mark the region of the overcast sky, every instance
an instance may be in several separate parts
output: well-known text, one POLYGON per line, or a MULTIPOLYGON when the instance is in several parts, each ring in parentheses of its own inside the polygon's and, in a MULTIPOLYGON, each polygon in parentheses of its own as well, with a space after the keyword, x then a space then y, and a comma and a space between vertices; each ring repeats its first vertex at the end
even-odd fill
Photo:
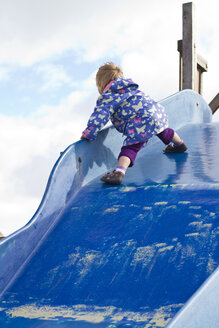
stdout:
MULTIPOLYGON (((109 60, 121 65, 126 77, 130 77, 140 84, 141 89, 158 101, 178 91, 178 74, 179 56, 177 50, 177 40, 182 39, 182 4, 186 1, 174 0, 113 0, 109 3, 101 0, 0 0, 0 151, 1 155, 0 168, 0 232, 7 235, 21 227, 29 221, 35 212, 43 195, 50 172, 60 152, 70 144, 78 140, 94 107, 98 95, 95 84, 95 74, 100 65, 109 60)), ((219 26, 218 21, 219 4, 218 0, 194 0, 196 7, 196 30, 197 52, 208 61, 209 71, 204 74, 204 97, 209 103, 218 91, 219 26)), ((214 119, 219 120, 218 112, 214 119)))

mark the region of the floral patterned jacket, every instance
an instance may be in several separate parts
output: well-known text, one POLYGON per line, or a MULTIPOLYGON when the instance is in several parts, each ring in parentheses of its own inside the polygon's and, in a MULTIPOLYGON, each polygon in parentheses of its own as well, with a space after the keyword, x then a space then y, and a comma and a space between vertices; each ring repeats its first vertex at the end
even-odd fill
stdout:
POLYGON ((130 79, 120 78, 120 77, 109 83, 101 95, 97 100, 96 106, 88 122, 87 127, 82 133, 89 139, 95 139, 98 133, 106 124, 110 120, 117 130, 127 136, 123 145, 126 146, 145 141, 153 136, 158 134, 168 127, 168 119, 163 106, 156 102, 139 90, 138 85, 130 79))

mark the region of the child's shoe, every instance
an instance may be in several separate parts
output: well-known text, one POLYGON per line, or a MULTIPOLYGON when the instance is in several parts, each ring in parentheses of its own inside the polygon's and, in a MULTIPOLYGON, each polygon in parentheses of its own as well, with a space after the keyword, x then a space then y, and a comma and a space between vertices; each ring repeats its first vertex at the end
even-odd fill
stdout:
POLYGON ((122 172, 114 170, 112 173, 108 173, 104 175, 101 179, 101 181, 102 181, 108 184, 116 185, 120 185, 124 176, 124 174, 122 172))
POLYGON ((169 144, 163 151, 165 153, 182 153, 186 151, 187 149, 187 147, 184 142, 183 143, 177 146, 178 145, 173 144, 169 144))

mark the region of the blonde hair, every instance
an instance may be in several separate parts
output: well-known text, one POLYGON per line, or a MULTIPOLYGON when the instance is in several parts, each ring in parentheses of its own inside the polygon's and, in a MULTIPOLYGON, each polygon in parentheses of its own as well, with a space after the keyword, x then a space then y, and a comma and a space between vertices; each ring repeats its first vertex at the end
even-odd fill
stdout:
POLYGON ((120 67, 115 65, 113 62, 109 62, 107 63, 106 63, 99 68, 97 73, 96 76, 96 84, 100 92, 102 93, 105 88, 110 82, 115 80, 118 77, 123 77, 123 73, 120 67))

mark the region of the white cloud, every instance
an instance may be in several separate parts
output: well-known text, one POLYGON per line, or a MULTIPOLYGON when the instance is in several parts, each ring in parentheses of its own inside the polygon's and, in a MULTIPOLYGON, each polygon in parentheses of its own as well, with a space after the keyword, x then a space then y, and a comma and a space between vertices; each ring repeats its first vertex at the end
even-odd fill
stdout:
MULTIPOLYGON (((106 11, 105 3, 99 0, 88 1, 84 0, 79 2, 74 0, 38 1, 20 0, 18 4, 10 0, 3 3, 0 15, 0 63, 16 63, 20 65, 30 65, 68 50, 74 51, 78 56, 78 61, 105 61, 115 56, 119 56, 126 67, 135 65, 135 71, 143 71, 137 77, 144 81, 144 85, 149 86, 148 91, 152 90, 152 94, 161 98, 178 90, 178 64, 177 41, 182 35, 182 0, 155 1, 143 0, 132 1, 128 0, 117 0, 113 6, 108 6, 106 11), (146 61, 141 60, 141 66, 134 60, 133 53, 137 53, 141 57, 146 61)), ((204 75, 204 96, 209 102, 217 91, 218 66, 217 62, 218 54, 218 22, 217 15, 219 7, 218 0, 209 0, 207 5, 205 0, 195 1, 196 9, 196 16, 198 52, 208 60, 209 66, 209 72, 204 75)), ((45 83, 42 89, 46 90, 51 87, 57 87, 63 83, 70 83, 70 78, 62 67, 54 67, 50 66, 41 66, 41 71, 44 75, 45 83)))
POLYGON ((4 80, 9 80, 10 78, 10 68, 2 66, 2 68, 0 65, 0 82, 4 80))
POLYGON ((49 64, 40 64, 36 69, 36 73, 41 76, 43 80, 43 84, 40 89, 41 92, 45 92, 45 91, 58 88, 64 84, 70 85, 72 87, 75 85, 70 77, 65 70, 63 66, 59 65, 49 64))
POLYGON ((79 140, 81 133, 86 126, 87 120, 89 115, 93 109, 91 103, 94 107, 96 94, 82 91, 84 92, 73 92, 57 106, 44 106, 39 109, 39 113, 33 118, 16 118, 0 115, 0 153, 5 155, 1 157, 0 166, 0 197, 1 201, 0 212, 0 229, 3 234, 7 235, 29 221, 37 208, 43 195, 50 172, 61 151, 62 151, 70 144, 79 140))
MULTIPOLYGON (((39 204, 39 198, 37 197, 21 197, 17 194, 14 198, 14 194, 12 199, 11 200, 9 196, 7 199, 2 200, 1 204, 0 221, 1 233, 5 236, 6 236, 19 229, 25 225, 31 218, 33 215, 39 204)), ((19 188, 17 188, 17 191, 19 191, 19 188)))
MULTIPOLYGON (((44 1, 40 0, 36 2, 27 0, 21 0, 17 3, 10 0, 1 4, 0 21, 0 60, 3 62, 16 62, 22 65, 30 65, 41 60, 69 49, 75 49, 79 54, 79 58, 84 56, 89 49, 97 47, 101 53, 107 43, 104 39, 104 29, 111 29, 112 21, 110 17, 118 5, 112 6, 114 8, 106 8, 104 3, 98 0, 90 1, 83 1, 58 0, 54 2, 50 0, 44 1), (105 46, 100 46, 103 40, 105 46)), ((118 24, 119 14, 114 15, 118 24)))

